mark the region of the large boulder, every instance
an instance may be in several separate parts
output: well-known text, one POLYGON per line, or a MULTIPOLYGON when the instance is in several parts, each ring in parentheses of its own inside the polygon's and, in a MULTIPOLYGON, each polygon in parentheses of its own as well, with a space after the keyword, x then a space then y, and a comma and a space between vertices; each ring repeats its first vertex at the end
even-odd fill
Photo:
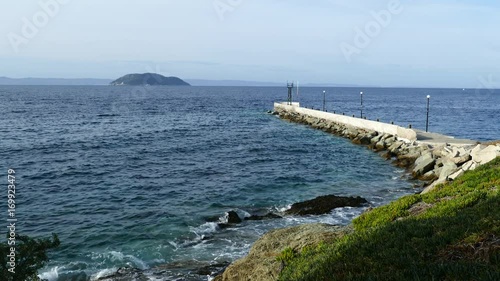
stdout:
POLYGON ((453 181, 456 180, 456 179, 464 174, 464 170, 462 169, 458 169, 457 171, 448 176, 448 179, 453 181))
POLYGON ((359 132, 356 128, 349 126, 346 129, 346 133, 344 134, 346 134, 348 138, 353 139, 357 137, 360 133, 359 132))
POLYGON ((427 181, 431 182, 437 179, 438 179, 439 174, 435 173, 437 172, 433 170, 431 170, 420 176, 420 178, 419 179, 423 181, 427 181))
POLYGON ((235 224, 243 222, 242 221, 238 214, 234 211, 230 211, 226 213, 226 215, 227 223, 231 224, 235 224))
POLYGON ((448 177, 458 169, 457 165, 453 162, 448 160, 449 161, 444 161, 441 170, 439 177, 439 180, 444 182, 445 181, 449 178, 448 177))
POLYGON ((225 222, 216 223, 219 229, 225 229, 234 225, 242 222, 242 220, 239 216, 235 211, 232 210, 227 212, 226 213, 224 217, 225 222))
POLYGON ((423 175, 431 170, 434 166, 436 162, 431 153, 426 153, 419 157, 415 162, 415 167, 412 172, 412 174, 415 178, 420 176, 423 175))
POLYGON ((397 140, 396 137, 390 137, 384 140, 386 146, 389 147, 397 140))
POLYGON ((451 162, 452 161, 457 165, 461 165, 466 162, 472 159, 471 155, 467 153, 463 154, 462 154, 456 157, 451 158, 451 162))
POLYGON ((411 154, 402 154, 397 156, 397 160, 395 160, 395 164, 399 167, 407 168, 414 164, 416 160, 417 159, 421 156, 420 155, 419 153, 415 153, 411 154))
POLYGON ((478 162, 477 160, 479 159, 479 152, 487 147, 486 145, 479 144, 473 148, 470 153, 471 156, 473 161, 478 162))
POLYGON ((394 142, 388 149, 390 153, 391 152, 393 154, 397 154, 398 150, 403 144, 403 142, 399 141, 394 142))
POLYGON ((372 136, 367 134, 359 134, 353 141, 353 143, 358 144, 364 145, 368 145, 372 142, 371 141, 372 136))
POLYGON ((360 197, 346 197, 331 195, 327 195, 325 196, 320 196, 314 199, 301 202, 293 204, 285 213, 289 215, 319 215, 327 213, 336 208, 343 207, 358 207, 369 202, 365 199, 360 197))
POLYGON ((385 149, 385 142, 381 140, 379 141, 375 144, 375 148, 377 151, 381 151, 385 149))
POLYGON ((344 227, 325 224, 303 224, 303 225, 273 230, 267 233, 255 242, 247 256, 234 262, 224 271, 223 275, 216 278, 215 280, 226 281, 247 281, 251 280, 268 281, 276 281, 282 269, 282 264, 275 259, 283 250, 289 247, 295 251, 300 252, 305 246, 315 246, 322 242, 329 243, 352 231, 352 227, 344 227))
POLYGON ((478 164, 475 162, 471 160, 464 164, 463 165, 461 168, 464 172, 467 171, 471 170, 475 170, 478 164))
POLYGON ((485 164, 495 159, 496 157, 500 157, 500 147, 494 145, 490 145, 486 147, 483 149, 479 149, 475 150, 481 145, 478 145, 478 147, 474 148, 473 153, 471 152, 473 161, 481 165, 485 164))
POLYGON ((380 141, 383 136, 383 135, 380 134, 374 137, 370 140, 370 143, 375 144, 380 141))

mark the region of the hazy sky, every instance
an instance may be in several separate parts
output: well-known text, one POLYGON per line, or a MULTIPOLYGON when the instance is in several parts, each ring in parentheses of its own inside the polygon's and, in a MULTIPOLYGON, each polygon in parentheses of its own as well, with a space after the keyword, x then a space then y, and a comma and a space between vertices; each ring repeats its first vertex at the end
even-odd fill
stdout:
POLYGON ((304 83, 332 83, 392 86, 487 87, 500 86, 500 1, 479 0, 418 0, 162 0, 54 0, 12 1, 2 0, 0 5, 0 76, 16 77, 95 78, 116 78, 127 73, 156 72, 183 78, 214 79, 230 79, 281 82, 288 80, 298 80, 304 83))

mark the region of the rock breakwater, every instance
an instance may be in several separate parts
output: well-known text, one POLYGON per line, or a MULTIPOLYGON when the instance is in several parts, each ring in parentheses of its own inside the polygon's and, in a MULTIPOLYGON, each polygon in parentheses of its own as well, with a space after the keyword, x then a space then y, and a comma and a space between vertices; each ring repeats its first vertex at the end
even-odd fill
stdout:
POLYGON ((311 115, 298 113, 294 110, 287 110, 284 106, 275 107, 275 113, 282 119, 301 124, 332 134, 350 139, 354 144, 363 145, 374 151, 379 153, 388 160, 392 160, 395 165, 408 169, 412 177, 426 182, 426 188, 421 192, 425 193, 435 188, 441 183, 454 180, 469 170, 475 170, 478 166, 488 163, 500 155, 500 143, 483 144, 479 143, 453 143, 453 138, 449 138, 439 142, 430 139, 424 140, 411 140, 395 135, 353 126, 347 123, 341 123, 311 115))

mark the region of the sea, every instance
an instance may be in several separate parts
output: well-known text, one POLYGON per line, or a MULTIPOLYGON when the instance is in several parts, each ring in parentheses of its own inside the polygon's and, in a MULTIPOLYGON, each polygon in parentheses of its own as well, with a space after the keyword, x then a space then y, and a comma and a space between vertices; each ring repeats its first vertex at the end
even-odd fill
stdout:
MULTIPOLYGON (((2 221, 7 225, 7 169, 14 169, 16 174, 16 234, 41 238, 56 233, 61 241, 60 247, 49 252, 50 261, 38 272, 41 278, 49 280, 96 280, 125 267, 140 270, 151 280, 212 280, 210 274, 199 274, 196 268, 230 262, 246 255, 252 244, 263 234, 272 229, 314 222, 345 225, 367 208, 382 205, 402 196, 421 191, 421 183, 411 180, 407 173, 363 146, 354 145, 348 140, 300 125, 284 121, 268 112, 273 109, 273 102, 287 100, 287 88, 283 87, 167 87, 145 86, 0 86, 0 154, 3 185, 2 221), (218 226, 225 221, 225 213, 234 209, 242 218, 255 214, 281 213, 294 203, 329 194, 365 197, 370 203, 364 207, 336 209, 327 215, 301 217, 293 216, 257 221, 247 221, 225 228, 218 226)), ((327 88, 306 87, 294 92, 293 99, 306 107, 357 116, 363 113, 368 119, 425 129, 429 110, 429 130, 455 137, 483 141, 500 139, 500 95, 498 90, 479 89, 327 88)), ((0 236, 5 237, 8 228, 2 226, 0 236)))

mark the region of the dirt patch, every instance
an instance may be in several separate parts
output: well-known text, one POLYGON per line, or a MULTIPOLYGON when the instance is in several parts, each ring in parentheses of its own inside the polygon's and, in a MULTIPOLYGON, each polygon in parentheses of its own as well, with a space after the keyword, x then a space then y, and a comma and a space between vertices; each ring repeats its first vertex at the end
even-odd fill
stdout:
POLYGON ((444 261, 450 261, 469 260, 485 262, 489 263, 491 258, 500 251, 500 238, 492 234, 486 234, 478 238, 474 243, 466 243, 462 241, 457 244, 448 246, 447 248, 439 253, 439 258, 444 261))
POLYGON ((409 208, 410 217, 411 216, 416 216, 423 213, 428 209, 434 206, 433 204, 429 204, 424 202, 419 202, 414 204, 409 208))

